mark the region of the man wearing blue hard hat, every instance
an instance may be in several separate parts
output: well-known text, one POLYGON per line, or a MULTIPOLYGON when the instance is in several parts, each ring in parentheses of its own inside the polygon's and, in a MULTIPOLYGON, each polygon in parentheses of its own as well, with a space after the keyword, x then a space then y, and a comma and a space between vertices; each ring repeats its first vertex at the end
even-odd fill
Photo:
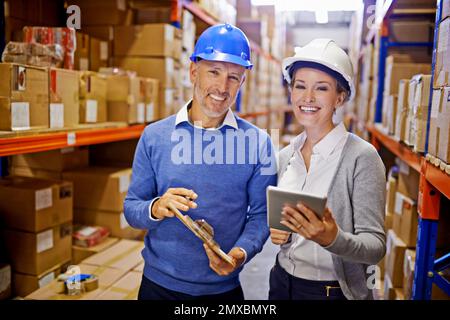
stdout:
POLYGON ((244 299, 238 275, 244 264, 260 252, 268 236, 265 190, 267 186, 276 184, 276 169, 274 151, 269 137, 266 133, 234 114, 230 109, 245 78, 246 69, 251 69, 249 40, 241 30, 229 24, 219 24, 206 29, 199 38, 191 57, 190 76, 194 91, 193 98, 174 115, 149 125, 145 129, 139 141, 134 158, 132 179, 124 205, 124 212, 127 220, 132 227, 148 230, 142 254, 146 262, 138 299, 168 300, 184 300, 205 299, 209 300, 244 299), (175 216, 171 205, 194 221, 207 222, 213 229, 214 239, 228 256, 221 256, 209 248, 175 216))

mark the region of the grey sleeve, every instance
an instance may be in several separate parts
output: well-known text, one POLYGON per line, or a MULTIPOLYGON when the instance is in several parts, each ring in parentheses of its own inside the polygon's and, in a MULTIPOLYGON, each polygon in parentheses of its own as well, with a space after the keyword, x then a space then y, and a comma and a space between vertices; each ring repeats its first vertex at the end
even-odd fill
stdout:
POLYGON ((375 148, 368 146, 361 155, 357 157, 355 165, 353 180, 353 188, 351 197, 353 213, 353 226, 354 232, 345 232, 340 228, 336 240, 329 246, 324 248, 347 261, 351 262, 369 264, 376 264, 384 257, 386 249, 384 225, 386 188, 385 167, 375 148))

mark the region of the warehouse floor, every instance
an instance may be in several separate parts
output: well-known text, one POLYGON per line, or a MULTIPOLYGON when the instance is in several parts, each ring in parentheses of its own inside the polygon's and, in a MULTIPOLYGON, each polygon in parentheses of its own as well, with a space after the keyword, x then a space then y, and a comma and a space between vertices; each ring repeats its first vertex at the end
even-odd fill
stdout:
POLYGON ((262 251, 253 258, 250 262, 246 264, 240 275, 241 284, 244 292, 244 296, 246 300, 268 300, 269 282, 269 276, 270 270, 274 264, 275 258, 279 250, 279 246, 273 244, 269 238, 265 244, 262 251))

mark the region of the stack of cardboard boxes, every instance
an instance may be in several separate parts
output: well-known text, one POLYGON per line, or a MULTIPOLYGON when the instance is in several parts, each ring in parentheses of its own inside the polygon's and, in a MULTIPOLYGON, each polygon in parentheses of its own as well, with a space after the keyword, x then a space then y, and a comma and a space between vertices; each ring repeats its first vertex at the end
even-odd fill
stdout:
POLYGON ((114 32, 115 36, 114 47, 114 65, 127 70, 131 70, 137 72, 138 76, 153 78, 160 80, 159 96, 160 112, 159 116, 162 118, 174 113, 181 106, 182 90, 179 60, 181 56, 181 34, 180 30, 169 24, 144 24, 146 25, 122 26, 116 27, 114 32), (151 44, 147 39, 152 39, 151 44))
POLYGON ((76 266, 71 266, 77 269, 67 270, 73 274, 73 270, 78 273, 95 275, 98 279, 98 288, 78 295, 69 295, 61 291, 60 281, 54 279, 45 286, 26 296, 26 299, 41 300, 123 300, 127 299, 136 300, 142 277, 142 270, 137 269, 142 263, 141 251, 144 245, 142 241, 120 240, 102 251, 89 257, 76 266))
MULTIPOLYGON (((398 159, 398 172, 395 174, 390 173, 388 178, 387 189, 386 214, 385 227, 387 234, 386 251, 386 255, 381 269, 384 276, 384 299, 389 300, 395 299, 400 300, 407 299, 411 299, 412 283, 414 276, 415 251, 417 240, 418 221, 419 217, 417 205, 419 189, 419 173, 398 159)), ((440 221, 436 246, 439 252, 446 247, 448 247, 449 239, 448 229, 450 218, 443 216, 440 221)), ((433 288, 433 297, 441 299, 445 297, 438 288, 433 288)))
POLYGON ((48 93, 49 85, 49 81, 47 69, 18 64, 6 63, 0 63, 0 75, 2 80, 0 83, 0 130, 20 130, 49 128, 49 97, 48 93))
POLYGON ((64 265, 70 262, 71 258, 73 206, 73 187, 70 182, 23 177, 10 177, 0 180, 0 216, 5 227, 2 231, 2 237, 8 260, 11 264, 13 275, 12 280, 14 295, 24 296, 49 282, 59 274, 64 265))
MULTIPOLYGON (((386 58, 386 63, 383 98, 383 113, 382 122, 387 132, 392 135, 395 133, 395 128, 398 106, 399 83, 401 79, 408 79, 417 74, 423 74, 430 73, 432 65, 424 63, 414 63, 411 57, 407 55, 397 55, 391 55, 386 58)), ((411 122, 414 118, 413 105, 415 96, 413 96, 411 100, 411 104, 409 107, 411 116, 409 117, 411 122)))
POLYGON ((430 127, 428 145, 428 153, 436 158, 435 165, 440 165, 443 170, 450 162, 450 81, 449 77, 450 71, 450 44, 448 40, 450 35, 450 1, 443 1, 442 15, 442 19, 439 24, 439 29, 437 43, 436 62, 433 87, 431 112, 430 117, 430 127))
POLYGON ((74 185, 74 222, 86 225, 95 225, 107 227, 112 237, 134 239, 142 237, 142 231, 133 228, 129 226, 123 212, 123 203, 128 190, 131 174, 131 168, 109 167, 97 167, 94 166, 63 172, 63 177, 65 180, 72 181, 74 185))

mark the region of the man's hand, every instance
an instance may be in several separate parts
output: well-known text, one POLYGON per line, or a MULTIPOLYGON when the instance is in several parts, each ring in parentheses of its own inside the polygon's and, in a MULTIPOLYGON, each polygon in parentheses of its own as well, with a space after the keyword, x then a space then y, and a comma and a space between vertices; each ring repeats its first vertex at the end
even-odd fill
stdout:
POLYGON ((219 275, 224 276, 228 275, 235 271, 238 267, 239 268, 244 261, 245 257, 245 253, 239 247, 235 247, 231 249, 228 255, 232 257, 235 262, 235 268, 230 264, 222 259, 211 249, 205 244, 203 244, 205 250, 210 262, 209 267, 219 275))
POLYGON ((280 245, 286 244, 289 239, 290 234, 291 236, 291 232, 289 232, 272 228, 270 228, 270 237, 273 244, 280 245))
POLYGON ((152 217, 159 219, 163 219, 167 217, 173 217, 174 213, 168 209, 168 203, 171 202, 177 209, 182 211, 186 211, 197 208, 197 204, 191 200, 197 199, 197 194, 192 190, 187 189, 183 188, 169 188, 163 196, 155 202, 153 203, 152 210, 152 217))

